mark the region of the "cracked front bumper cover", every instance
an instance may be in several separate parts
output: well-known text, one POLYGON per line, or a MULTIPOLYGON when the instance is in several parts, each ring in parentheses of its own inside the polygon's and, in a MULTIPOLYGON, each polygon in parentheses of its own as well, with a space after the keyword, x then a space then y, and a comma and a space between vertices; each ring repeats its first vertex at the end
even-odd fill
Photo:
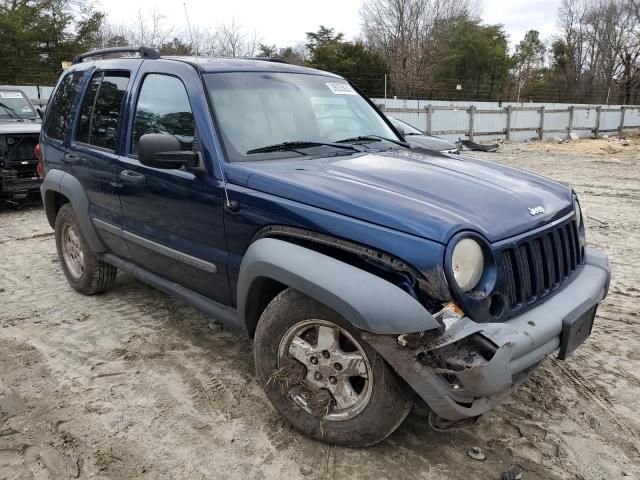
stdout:
POLYGON ((43 181, 36 175, 35 168, 33 176, 20 178, 15 170, 10 170, 6 169, 4 170, 0 170, 0 193, 5 194, 38 192, 43 181))
POLYGON ((597 306, 607 296, 610 278, 610 269, 606 254, 588 248, 584 266, 576 278, 559 292, 536 307, 504 323, 477 323, 467 317, 462 318, 446 329, 443 334, 422 343, 401 347, 394 336, 364 334, 364 338, 382 355, 439 417, 453 421, 481 415, 496 406, 524 381, 546 356, 561 348, 563 325, 592 314, 597 306))

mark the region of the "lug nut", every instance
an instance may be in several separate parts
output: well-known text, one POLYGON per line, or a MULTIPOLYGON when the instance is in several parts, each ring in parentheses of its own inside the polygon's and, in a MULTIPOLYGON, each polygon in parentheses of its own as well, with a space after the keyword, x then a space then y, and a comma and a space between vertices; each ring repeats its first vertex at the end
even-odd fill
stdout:
POLYGON ((315 365, 319 362, 318 361, 317 357, 313 356, 311 357, 310 358, 310 362, 314 365, 315 365))
POLYGON ((342 366, 341 364, 336 362, 335 364, 334 362, 334 366, 335 370, 339 371, 342 370, 342 366))
POLYGON ((327 359, 331 356, 330 355, 329 351, 325 350, 323 351, 322 352, 322 356, 326 359, 327 359))
POLYGON ((333 376, 330 376, 329 378, 329 382, 332 384, 336 384, 337 383, 337 379, 333 376))
POLYGON ((320 372, 315 372, 314 375, 315 380, 319 380, 318 381, 322 379, 322 376, 320 372))

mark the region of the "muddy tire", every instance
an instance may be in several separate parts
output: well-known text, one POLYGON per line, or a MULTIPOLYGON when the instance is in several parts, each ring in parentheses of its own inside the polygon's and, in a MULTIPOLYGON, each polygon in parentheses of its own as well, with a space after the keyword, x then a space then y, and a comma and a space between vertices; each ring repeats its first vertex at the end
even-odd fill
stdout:
POLYGON ((82 234, 71 205, 67 203, 61 207, 56 217, 55 226, 55 236, 57 252, 62 269, 69 284, 80 293, 91 295, 103 292, 109 289, 115 281, 117 270, 116 268, 99 260, 82 234))
POLYGON ((308 436, 328 443, 351 447, 362 447, 380 442, 393 432, 407 416, 412 406, 412 398, 399 384, 396 377, 379 354, 361 339, 356 329, 334 311, 293 289, 287 289, 274 298, 263 313, 256 329, 254 351, 258 377, 273 405, 296 429, 308 436))

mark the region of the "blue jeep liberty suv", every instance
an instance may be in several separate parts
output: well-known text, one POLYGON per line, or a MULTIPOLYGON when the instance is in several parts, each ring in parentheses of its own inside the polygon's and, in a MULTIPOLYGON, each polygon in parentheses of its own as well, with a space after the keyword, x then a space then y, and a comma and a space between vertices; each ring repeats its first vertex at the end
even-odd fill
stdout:
POLYGON ((61 76, 45 115, 40 141, 45 176, 41 192, 65 276, 74 289, 88 295, 103 292, 113 285, 118 269, 192 305, 253 338, 257 377, 273 405, 296 429, 316 439, 347 446, 365 446, 381 441, 399 426, 415 402, 427 403, 431 425, 439 429, 469 424, 508 396, 552 352, 563 360, 590 335, 597 306, 606 297, 611 273, 606 255, 586 246, 584 224, 578 200, 571 188, 527 172, 478 159, 410 148, 396 129, 356 87, 337 75, 272 60, 162 57, 152 49, 124 47, 80 54, 61 76))

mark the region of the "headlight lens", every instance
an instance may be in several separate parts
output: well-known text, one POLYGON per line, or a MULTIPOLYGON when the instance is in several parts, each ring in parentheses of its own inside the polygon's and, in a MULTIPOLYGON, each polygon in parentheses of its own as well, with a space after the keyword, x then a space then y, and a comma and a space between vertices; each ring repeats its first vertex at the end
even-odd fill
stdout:
POLYGON ((465 238, 458 242, 453 250, 452 259, 452 269, 455 281, 462 290, 466 292, 471 290, 478 285, 484 270, 484 255, 481 247, 478 242, 470 238, 465 238))
POLYGON ((576 198, 575 205, 575 218, 576 224, 579 228, 580 227, 582 219, 582 214, 580 205, 576 198))

